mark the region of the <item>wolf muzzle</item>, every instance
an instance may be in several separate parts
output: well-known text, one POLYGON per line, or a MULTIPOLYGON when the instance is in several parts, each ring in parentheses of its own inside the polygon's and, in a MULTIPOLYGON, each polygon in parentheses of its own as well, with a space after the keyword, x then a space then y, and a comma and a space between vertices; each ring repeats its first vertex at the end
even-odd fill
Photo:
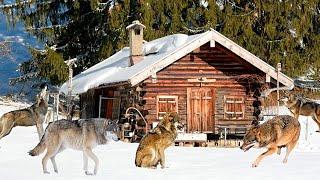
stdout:
POLYGON ((257 143, 255 142, 248 144, 244 144, 239 148, 245 152, 252 148, 252 147, 256 146, 257 143))
POLYGON ((116 142, 120 140, 120 139, 116 133, 107 131, 107 138, 110 139, 111 139, 116 142))
POLYGON ((278 100, 281 102, 288 102, 289 100, 290 99, 286 96, 281 98, 278 100))
POLYGON ((183 131, 185 126, 185 125, 179 122, 176 122, 175 127, 176 127, 178 131, 183 131))

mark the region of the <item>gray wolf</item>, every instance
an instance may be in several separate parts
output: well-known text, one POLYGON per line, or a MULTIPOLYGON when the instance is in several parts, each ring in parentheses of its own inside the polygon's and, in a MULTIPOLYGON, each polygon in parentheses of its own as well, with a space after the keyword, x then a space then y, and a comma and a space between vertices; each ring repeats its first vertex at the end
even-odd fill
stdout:
POLYGON ((27 108, 13 111, 5 113, 0 119, 0 139, 1 139, 6 136, 10 133, 13 127, 20 126, 32 126, 36 125, 39 138, 40 140, 42 136, 44 131, 43 126, 43 122, 44 122, 48 107, 48 97, 47 86, 43 86, 41 91, 36 97, 36 102, 31 106, 27 108))
POLYGON ((151 168, 156 168, 159 163, 161 164, 161 168, 165 168, 165 156, 164 152, 166 148, 173 144, 177 136, 177 128, 179 128, 179 119, 177 113, 167 113, 154 129, 148 133, 141 139, 140 143, 136 152, 135 163, 136 167, 151 168))
POLYGON ((55 160, 55 156, 67 148, 83 151, 83 160, 84 164, 83 168, 86 175, 96 175, 97 173, 99 162, 98 157, 93 153, 92 149, 98 145, 105 144, 107 143, 109 137, 116 141, 119 140, 118 136, 119 128, 117 122, 115 121, 104 119, 87 119, 85 120, 77 120, 73 121, 69 120, 60 120, 53 122, 49 123, 47 127, 43 136, 37 146, 28 153, 32 156, 38 156, 46 150, 48 150, 42 160, 43 173, 49 173, 47 170, 47 161, 50 159, 53 165, 54 170, 57 174, 58 172, 57 166, 55 160), (94 170, 93 174, 88 172, 88 156, 95 162, 94 170))
POLYGON ((263 158, 276 152, 279 154, 281 153, 281 148, 286 146, 286 154, 283 163, 286 163, 289 155, 295 146, 299 138, 300 132, 300 125, 299 121, 295 118, 291 116, 287 115, 280 115, 273 118, 260 125, 254 126, 249 129, 244 137, 242 146, 239 148, 246 152, 252 147, 259 148, 263 147, 267 148, 267 151, 263 153, 256 159, 252 165, 252 167, 257 167, 260 162, 263 158))
POLYGON ((285 96, 280 100, 283 101, 286 106, 291 112, 294 116, 294 117, 298 119, 299 115, 307 116, 311 116, 318 126, 319 129, 315 132, 320 132, 320 104, 319 104, 315 102, 304 98, 298 95, 290 94, 287 96, 285 96))

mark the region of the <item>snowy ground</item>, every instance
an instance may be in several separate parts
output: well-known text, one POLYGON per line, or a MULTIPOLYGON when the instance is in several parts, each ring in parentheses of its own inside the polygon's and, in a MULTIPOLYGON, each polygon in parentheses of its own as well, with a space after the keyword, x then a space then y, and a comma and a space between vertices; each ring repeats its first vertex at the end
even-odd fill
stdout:
MULTIPOLYGON (((84 175, 82 168, 82 153, 72 150, 67 150, 57 156, 56 160, 59 168, 59 174, 53 173, 52 167, 49 161, 48 168, 52 173, 48 175, 43 174, 41 168, 41 160, 43 154, 37 157, 31 157, 26 153, 37 144, 38 139, 35 127, 18 127, 14 128, 10 135, 0 141, 0 179, 6 180, 33 179, 31 180, 69 179, 67 180, 96 179, 106 180, 135 179, 169 179, 202 179, 200 180, 211 179, 223 180, 226 179, 256 179, 263 180, 286 179, 291 180, 314 179, 318 176, 320 157, 320 134, 314 133, 315 125, 310 117, 309 124, 308 142, 305 141, 304 132, 305 122, 306 118, 301 117, 302 130, 299 145, 292 153, 287 164, 282 164, 284 153, 279 156, 275 155, 268 157, 262 161, 259 167, 255 168, 251 168, 251 163, 264 149, 251 149, 245 153, 238 148, 202 148, 180 147, 169 147, 166 152, 167 168, 163 169, 146 169, 136 168, 134 164, 134 160, 137 144, 131 144, 120 142, 115 142, 96 148, 94 151, 100 160, 100 168, 97 176, 89 177, 84 175)), ((9 110, 17 108, 17 106, 12 107, 0 105, 0 115, 9 110)), ((280 111, 286 113, 284 109, 280 111)))

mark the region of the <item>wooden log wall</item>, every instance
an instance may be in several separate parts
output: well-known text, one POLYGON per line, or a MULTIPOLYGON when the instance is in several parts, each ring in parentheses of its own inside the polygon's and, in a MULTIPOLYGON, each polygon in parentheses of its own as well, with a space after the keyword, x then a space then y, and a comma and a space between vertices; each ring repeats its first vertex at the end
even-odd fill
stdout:
POLYGON ((262 72, 250 64, 241 59, 220 45, 216 43, 216 47, 210 49, 209 42, 169 66, 161 71, 157 73, 157 78, 155 84, 150 77, 141 84, 146 92, 143 98, 147 101, 143 108, 144 110, 148 111, 148 115, 146 117, 149 123, 157 120, 157 110, 156 99, 158 95, 174 95, 178 96, 178 112, 183 123, 186 123, 187 119, 187 88, 194 87, 214 88, 216 93, 215 110, 215 120, 223 119, 224 111, 224 95, 243 95, 245 98, 245 119, 253 119, 253 109, 252 105, 255 100, 247 91, 249 84, 239 81, 238 77, 243 74, 256 74, 264 76, 262 72), (195 79, 203 77, 210 79, 215 79, 217 82, 203 83, 188 82, 188 79, 195 79))
POLYGON ((81 113, 81 118, 92 118, 97 117, 96 106, 98 106, 99 100, 99 94, 97 97, 97 94, 94 89, 90 89, 92 90, 88 90, 87 92, 80 95, 80 99, 81 113))
MULTIPOLYGON (((99 89, 91 89, 87 91, 87 92, 80 95, 81 116, 81 118, 97 118, 99 115, 99 101, 100 95, 104 97, 116 98, 120 98, 120 94, 116 89, 118 88, 101 88, 99 89)), ((106 100, 102 100, 101 105, 102 107, 101 112, 101 116, 104 118, 108 117, 109 118, 116 119, 114 118, 118 117, 119 109, 120 106, 118 101, 106 100), (107 107, 113 109, 110 111, 106 112, 107 107)))

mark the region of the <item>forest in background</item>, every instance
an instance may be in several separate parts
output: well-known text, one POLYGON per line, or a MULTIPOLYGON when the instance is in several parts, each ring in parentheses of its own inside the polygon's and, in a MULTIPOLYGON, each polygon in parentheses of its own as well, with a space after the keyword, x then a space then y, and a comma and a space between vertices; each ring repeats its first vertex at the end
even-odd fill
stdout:
POLYGON ((128 45, 128 37, 125 27, 135 20, 140 20, 146 27, 144 39, 148 41, 171 34, 182 33, 191 35, 203 32, 212 28, 216 30, 273 66, 281 61, 283 68, 283 72, 292 77, 297 77, 311 72, 311 78, 320 79, 320 47, 320 0, 180 0, 176 1, 166 0, 91 0, 22 0, 10 1, 0 0, 0 10, 6 15, 8 24, 13 28, 16 22, 22 20, 28 32, 35 36, 45 44, 45 49, 38 49, 29 47, 32 57, 18 67, 23 76, 12 79, 12 84, 28 81, 33 81, 36 77, 55 85, 59 85, 67 79, 68 73, 67 67, 64 61, 73 58, 78 58, 77 65, 73 71, 77 74, 110 56, 124 47, 128 45))

